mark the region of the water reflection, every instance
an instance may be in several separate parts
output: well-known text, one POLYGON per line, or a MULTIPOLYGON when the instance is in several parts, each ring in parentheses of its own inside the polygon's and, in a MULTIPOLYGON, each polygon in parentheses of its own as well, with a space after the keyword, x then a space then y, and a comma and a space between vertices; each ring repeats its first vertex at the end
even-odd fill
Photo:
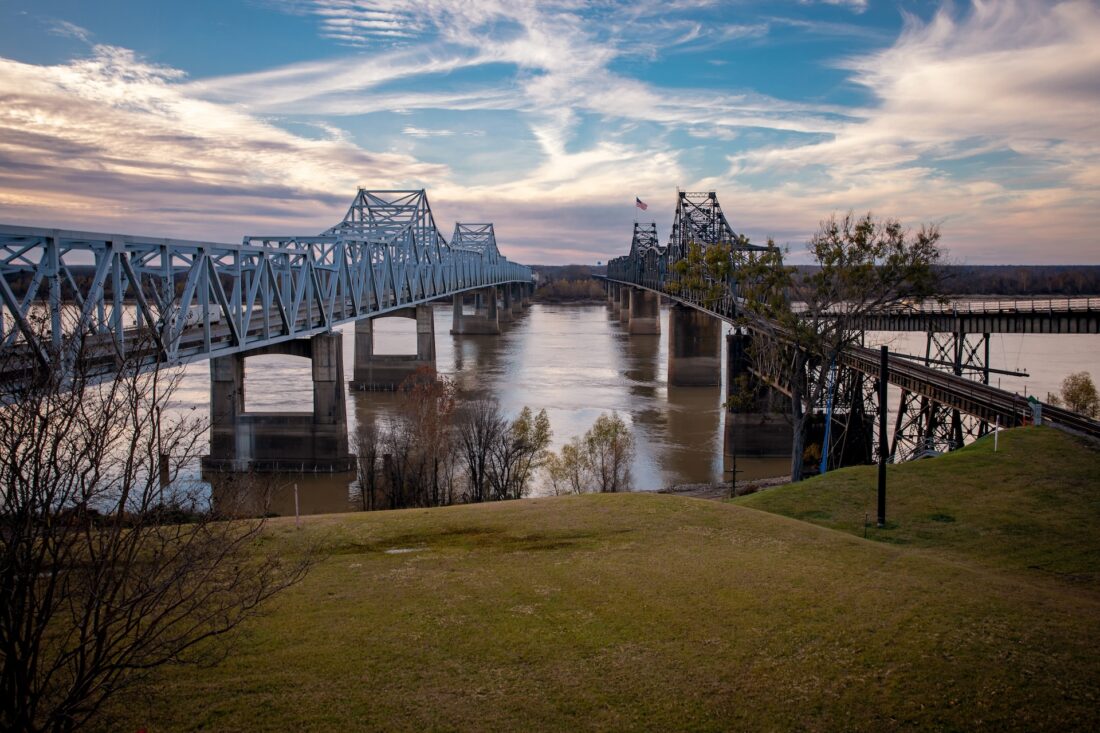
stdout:
MULTIPOLYGON (((554 449, 587 430, 601 413, 617 412, 633 426, 637 448, 633 471, 637 489, 654 490, 673 484, 729 481, 732 458, 723 455, 724 392, 722 387, 669 388, 666 383, 668 307, 662 308, 662 336, 630 336, 608 306, 536 305, 502 325, 501 336, 450 336, 451 307, 440 305, 435 312, 437 365, 441 373, 455 380, 463 399, 493 396, 506 414, 514 415, 525 406, 547 410, 554 430, 554 449)), ((1064 375, 1100 363, 1100 339, 1090 336, 1007 336, 993 341, 994 364, 1007 366, 1042 365, 1045 371, 1031 377, 1031 392, 1055 391, 1064 375)), ((302 513, 341 511, 358 508, 353 476, 271 476, 249 501, 276 514, 293 514, 293 485, 297 482, 302 513)), ((245 370, 249 404, 268 410, 301 410, 303 395, 311 395, 309 364, 290 357, 271 356, 248 360, 245 370)), ((399 398, 392 393, 350 391, 348 402, 349 432, 362 422, 384 420, 396 411, 399 398)), ((205 362, 188 365, 177 399, 179 408, 208 410, 209 365, 205 362)), ((384 319, 376 325, 375 337, 380 353, 414 353, 416 336, 402 319, 384 319)), ((788 457, 737 459, 738 481, 781 475, 788 470, 788 457)), ((345 374, 352 374, 354 328, 343 326, 345 374)), ((894 337, 892 348, 916 350, 923 336, 894 337)), ((229 490, 222 485, 212 489, 215 499, 226 505, 229 490)), ((234 502, 246 488, 237 483, 234 502)))
POLYGON ((224 516, 248 517, 261 516, 294 516, 296 511, 303 515, 354 511, 363 509, 358 500, 358 491, 350 491, 355 477, 354 473, 334 474, 272 474, 244 475, 227 473, 204 476, 210 484, 212 505, 215 511, 224 516))

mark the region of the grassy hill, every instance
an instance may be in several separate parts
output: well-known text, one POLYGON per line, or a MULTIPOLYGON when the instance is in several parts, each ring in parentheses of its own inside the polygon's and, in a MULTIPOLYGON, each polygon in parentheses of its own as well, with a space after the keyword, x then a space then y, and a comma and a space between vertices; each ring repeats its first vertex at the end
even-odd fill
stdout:
POLYGON ((564 497, 487 505, 307 518, 301 531, 285 520, 274 520, 269 539, 293 552, 313 543, 322 558, 310 575, 246 628, 232 655, 216 669, 171 668, 115 705, 112 730, 166 730, 646 730, 980 728, 1034 730, 1094 729, 1100 722, 1100 598, 1095 579, 1097 550, 1094 453, 1048 430, 1003 435, 1005 454, 989 460, 982 448, 892 471, 892 506, 899 525, 874 539, 862 539, 863 479, 839 473, 805 486, 744 498, 747 503, 834 525, 842 531, 742 506, 653 494, 564 497), (1063 453, 1035 492, 1029 460, 1031 444, 1063 453), (920 495, 921 471, 936 477, 937 502, 920 495), (989 477, 980 480, 979 462, 988 460, 989 477), (942 466, 965 468, 962 478, 942 466), (902 474, 915 489, 902 490, 902 474))
POLYGON ((1051 428, 1037 427, 1001 432, 997 453, 991 437, 936 459, 887 467, 887 527, 876 529, 877 467, 853 467, 791 485, 736 499, 736 503, 882 541, 932 550, 1002 568, 1055 576, 1096 588, 1100 582, 1100 452, 1094 443, 1051 428))

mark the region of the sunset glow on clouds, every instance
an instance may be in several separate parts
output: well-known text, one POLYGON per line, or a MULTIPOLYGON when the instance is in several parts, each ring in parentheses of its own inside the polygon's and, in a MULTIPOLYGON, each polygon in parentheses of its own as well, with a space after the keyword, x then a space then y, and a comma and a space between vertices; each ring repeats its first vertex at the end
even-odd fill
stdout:
POLYGON ((994 0, 940 6, 921 1, 661 2, 602 3, 405 0, 253 0, 246 2, 97 8, 92 3, 6 3, 0 19, 0 222, 234 241, 246 234, 313 233, 338 220, 357 188, 427 188, 441 229, 447 234, 455 220, 493 220, 505 253, 525 262, 595 262, 626 251, 637 196, 648 202, 662 238, 668 235, 676 189, 716 190, 734 227, 759 240, 770 235, 798 250, 821 218, 847 209, 941 223, 953 259, 976 263, 1100 262, 1100 4, 1090 1, 994 0))

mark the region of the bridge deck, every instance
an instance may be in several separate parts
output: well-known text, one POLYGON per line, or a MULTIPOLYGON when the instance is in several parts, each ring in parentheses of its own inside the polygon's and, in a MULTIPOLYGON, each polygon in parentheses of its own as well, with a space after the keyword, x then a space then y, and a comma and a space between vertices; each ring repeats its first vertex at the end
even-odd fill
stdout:
MULTIPOLYGON (((956 375, 931 368, 891 354, 888 363, 888 382, 908 391, 991 423, 996 422, 1005 427, 1023 424, 1031 418, 1032 412, 1029 403, 1018 395, 956 375)), ((725 299, 717 309, 703 306, 689 299, 669 294, 659 289, 622 280, 600 277, 606 281, 659 293, 678 303, 702 311, 731 325, 740 325, 731 299, 725 299)), ((841 356, 842 364, 877 379, 880 374, 880 354, 877 350, 853 346, 841 356)), ((1043 414, 1045 418, 1090 435, 1100 437, 1100 423, 1067 410, 1043 404, 1043 414)))

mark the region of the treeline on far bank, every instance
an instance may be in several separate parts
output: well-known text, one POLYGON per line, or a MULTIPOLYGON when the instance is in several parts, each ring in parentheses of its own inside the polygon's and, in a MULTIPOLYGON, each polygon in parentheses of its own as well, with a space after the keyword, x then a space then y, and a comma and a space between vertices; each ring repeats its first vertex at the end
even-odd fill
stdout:
MULTIPOLYGON (((1100 265, 953 265, 940 267, 942 294, 954 296, 1066 297, 1100 296, 1100 265)), ((561 302, 599 300, 606 296, 602 286, 593 276, 606 274, 606 268, 601 266, 575 265, 554 266, 536 265, 532 267, 538 279, 535 300, 546 302, 561 302)), ((812 270, 807 266, 799 266, 799 270, 812 270)))
MULTIPOLYGON (((1025 297, 1100 296, 1100 265, 955 265, 941 267, 942 291, 945 295, 992 295, 1025 297)), ((606 266, 575 265, 533 265, 532 269, 538 279, 534 299, 541 302, 573 302, 602 300, 605 296, 603 286, 592 277, 606 274, 606 266)), ((82 293, 88 292, 95 270, 91 265, 69 266, 72 282, 66 280, 61 283, 61 299, 67 303, 76 300, 73 285, 82 293)), ((7 280, 15 297, 22 299, 33 279, 33 272, 7 273, 7 280)), ((181 295, 186 281, 186 269, 179 268, 174 289, 177 297, 181 295)), ((112 297, 112 284, 109 278, 104 284, 105 297, 112 297)), ((45 290, 42 286, 38 295, 43 298, 45 290)), ((799 266, 800 270, 810 270, 809 266, 799 266)), ((227 287, 231 284, 226 279, 222 284, 227 287)))

